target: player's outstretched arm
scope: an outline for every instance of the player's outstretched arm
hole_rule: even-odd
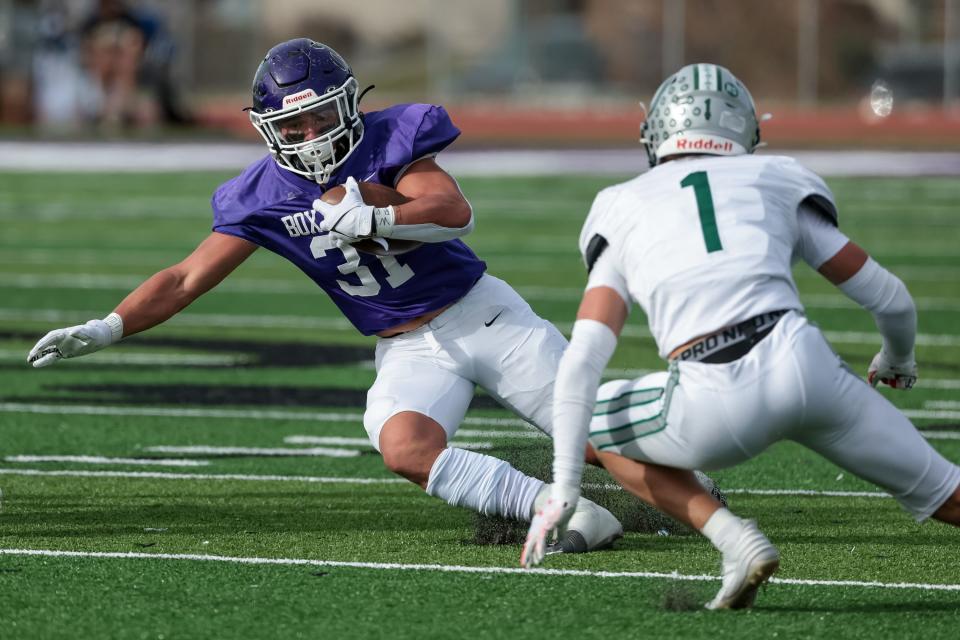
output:
[[[156,273],[128,295],[112,313],[102,320],[95,319],[81,325],[51,331],[39,341],[28,354],[27,361],[35,367],[43,367],[62,359],[86,355],[104,348],[125,337],[150,328],[167,320],[217,284],[231,272],[256,249],[256,245],[245,240],[215,232],[209,236],[182,262]]]
[[[879,382],[898,389],[909,389],[916,383],[917,371],[914,353],[917,324],[916,308],[912,298],[903,282],[876,262],[860,247],[851,241],[842,248],[817,270],[850,298],[872,313],[882,337],[882,350],[875,356],[868,369],[868,381],[875,386]]]
[[[532,520],[521,556],[521,565],[528,568],[538,565],[543,561],[551,537],[561,534],[574,511],[578,501],[589,426],[602,374],[616,347],[618,337],[627,318],[628,308],[621,294],[606,285],[587,289],[582,300],[569,344],[561,359],[554,385],[553,415],[554,475],[550,498]]]
[[[915,383],[917,374],[914,352],[917,322],[915,305],[903,282],[878,264],[860,247],[849,239],[837,227],[835,221],[824,215],[811,202],[804,202],[798,209],[798,221],[800,233],[799,252],[803,260],[836,286],[847,296],[872,313],[882,337],[882,347],[868,368],[868,379],[873,386],[880,382],[895,388],[908,389]]]

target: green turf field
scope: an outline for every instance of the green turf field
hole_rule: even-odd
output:
[[[794,445],[782,444],[747,465],[715,474],[739,514],[755,518],[782,552],[782,568],[752,611],[712,613],[700,609],[717,588],[718,558],[705,540],[692,535],[631,533],[612,551],[547,559],[544,572],[518,572],[519,545],[475,545],[474,518],[392,477],[364,441],[361,419],[365,389],[373,381],[372,341],[356,334],[305,277],[274,255],[261,250],[218,288],[166,325],[93,356],[34,371],[25,364],[26,351],[48,330],[104,316],[143,278],[183,257],[209,231],[209,194],[228,174],[62,175],[0,175],[0,638],[223,638],[678,637],[954,638],[960,625],[960,532],[934,522],[919,526],[878,490]],[[960,462],[960,184],[954,179],[885,179],[829,180],[840,204],[843,229],[907,282],[920,310],[920,383],[911,393],[886,392],[948,458]],[[511,282],[541,314],[568,330],[585,277],[575,248],[578,229],[594,193],[610,179],[565,177],[552,179],[463,179],[461,185],[475,207],[478,223],[469,243],[488,262],[490,272]],[[879,343],[871,318],[804,266],[796,274],[809,312],[853,369],[864,372]],[[457,440],[503,456],[543,456],[549,441],[527,437],[510,415],[481,396]],[[608,374],[621,377],[661,367],[641,313],[635,312]]]

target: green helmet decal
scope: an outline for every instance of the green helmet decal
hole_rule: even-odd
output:
[[[759,123],[752,97],[744,84],[725,68],[711,64],[693,64],[684,67],[665,80],[656,91],[641,129],[641,141],[645,145],[652,167],[668,156],[692,153],[723,155],[738,155],[752,152],[760,142]]]

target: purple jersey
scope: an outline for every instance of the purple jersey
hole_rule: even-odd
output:
[[[414,161],[434,155],[452,143],[460,133],[442,107],[423,104],[397,105],[364,115],[365,133],[360,144],[324,187],[279,167],[270,155],[248,166],[239,176],[221,185],[213,195],[214,231],[237,236],[271,250],[294,263],[330,296],[347,318],[365,335],[377,333],[461,299],[481,276],[487,266],[459,239],[438,243],[425,243],[413,251],[391,258],[362,253],[349,246],[338,248],[317,227],[323,216],[312,210],[312,202],[326,190],[342,183],[349,177],[394,187],[402,171]]]

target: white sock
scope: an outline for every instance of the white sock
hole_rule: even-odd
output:
[[[544,484],[541,480],[523,474],[503,460],[463,449],[449,447],[440,454],[432,467],[426,489],[427,494],[443,499],[451,505],[465,507],[487,515],[497,515],[529,522],[535,498]]]
[[[742,520],[725,507],[721,507],[712,514],[701,530],[701,533],[711,541],[717,549],[724,553],[736,543],[742,526]]]

